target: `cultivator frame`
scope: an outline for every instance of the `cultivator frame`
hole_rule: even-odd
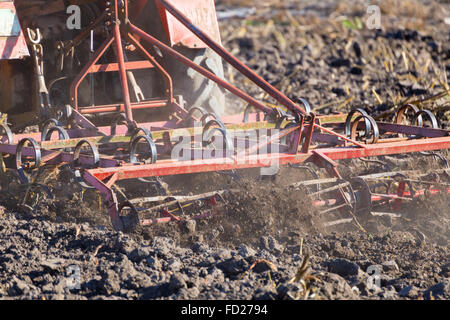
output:
[[[404,105],[396,112],[395,123],[377,121],[360,108],[348,114],[315,115],[305,100],[295,103],[239,61],[195,25],[167,0],[157,0],[158,4],[225,60],[276,100],[282,107],[271,107],[259,101],[195,63],[132,24],[129,19],[127,1],[110,1],[104,18],[111,33],[71,85],[72,106],[58,109],[59,119],[49,117],[38,133],[13,134],[5,121],[0,126],[2,139],[0,146],[1,162],[4,168],[9,156],[13,161],[10,169],[15,170],[24,185],[36,184],[36,177],[47,167],[69,166],[78,183],[84,188],[94,188],[102,194],[113,226],[116,230],[127,230],[138,223],[146,225],[179,220],[183,217],[183,203],[202,200],[213,208],[222,197],[223,191],[191,197],[148,197],[147,202],[157,204],[156,208],[137,208],[139,201],[131,199],[119,203],[114,187],[120,180],[154,178],[164,176],[255,168],[277,168],[284,165],[294,166],[309,163],[325,169],[332,178],[327,180],[315,179],[311,182],[301,182],[293,187],[309,185],[336,184],[324,189],[317,188],[311,195],[333,194],[326,199],[313,202],[317,207],[328,206],[325,212],[350,208],[352,213],[362,209],[370,211],[371,204],[381,200],[395,203],[396,208],[402,200],[422,194],[450,190],[441,180],[425,180],[429,187],[425,190],[405,190],[410,181],[404,174],[394,195],[389,187],[384,194],[376,193],[364,182],[345,182],[339,174],[337,160],[371,157],[448,149],[450,145],[450,131],[439,129],[435,115],[414,105]],[[205,111],[198,105],[186,111],[181,97],[174,97],[171,77],[142,44],[142,40],[198,72],[248,103],[244,115],[219,117]],[[113,71],[119,72],[124,102],[118,105],[79,107],[77,100],[77,87],[90,72]],[[166,87],[166,100],[131,103],[128,85],[127,71],[155,67],[164,79]],[[170,120],[157,122],[137,123],[133,117],[134,109],[168,106],[171,113]],[[97,127],[83,115],[97,112],[124,112],[124,117],[117,119],[111,126]],[[124,56],[124,40],[133,44],[147,60],[128,62]],[[96,65],[99,59],[113,43],[118,62],[106,65]],[[160,215],[155,218],[139,219],[142,214],[156,212]],[[413,125],[403,124],[407,112],[412,113]],[[144,145],[148,149],[144,152],[137,150]],[[202,218],[210,214],[199,214],[194,218]],[[168,210],[168,206],[177,206],[175,210]],[[440,172],[448,177],[448,170]],[[423,126],[427,120],[431,127]],[[258,112],[249,111],[253,106]],[[130,215],[124,216],[125,209]]]

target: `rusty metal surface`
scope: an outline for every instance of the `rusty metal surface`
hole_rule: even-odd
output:
[[[21,59],[30,55],[29,53],[23,33],[20,27],[20,25],[13,2],[0,2],[0,60]]]

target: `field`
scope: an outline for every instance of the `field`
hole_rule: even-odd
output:
[[[446,192],[434,197],[420,196],[400,209],[401,217],[359,217],[349,224],[330,227],[304,191],[287,193],[285,184],[303,178],[294,168],[283,168],[275,180],[244,179],[238,182],[218,173],[194,175],[184,178],[162,180],[178,189],[194,193],[233,188],[240,190],[226,197],[228,215],[194,222],[182,222],[124,233],[113,231],[106,213],[94,194],[86,194],[86,203],[79,199],[42,201],[33,213],[22,213],[14,196],[18,194],[1,176],[0,213],[0,299],[267,299],[450,299],[450,197]],[[367,1],[296,1],[217,0],[217,6],[223,46],[292,99],[306,98],[316,113],[331,114],[335,111],[347,112],[356,107],[365,108],[371,115],[392,119],[394,110],[400,105],[414,102],[436,114],[442,129],[449,129],[450,117],[448,74],[450,70],[450,5],[447,1],[382,0],[370,2],[379,9],[379,20],[369,11]],[[415,154],[379,158],[375,161],[347,160],[339,162],[340,173],[346,178],[378,172],[388,163],[391,170],[432,170],[444,168],[442,159],[450,160],[446,150],[439,153],[441,158]],[[230,67],[225,66],[225,77],[257,98],[269,103],[275,103]],[[227,99],[227,114],[242,113],[246,105],[229,95]],[[79,287],[68,287],[67,268],[79,271]]]

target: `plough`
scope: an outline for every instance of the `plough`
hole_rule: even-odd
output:
[[[415,105],[403,105],[396,111],[393,123],[376,120],[363,109],[354,109],[349,114],[335,113],[328,115],[315,114],[306,100],[293,101],[256,74],[228,52],[206,32],[194,24],[191,19],[168,0],[156,0],[159,9],[176,21],[279,103],[280,107],[271,107],[257,100],[202,66],[197,64],[168,45],[134,25],[129,14],[128,1],[111,0],[105,3],[105,11],[90,28],[99,26],[107,31],[106,39],[95,51],[70,85],[70,105],[52,106],[44,100],[40,116],[43,120],[39,132],[13,133],[5,120],[0,125],[0,152],[3,171],[15,172],[21,184],[42,189],[49,198],[54,191],[39,180],[56,169],[65,169],[80,188],[97,190],[102,196],[115,230],[131,230],[138,225],[146,226],[185,219],[199,219],[222,213],[220,206],[226,207],[226,194],[237,190],[221,190],[193,196],[176,196],[167,194],[160,181],[160,177],[210,172],[224,172],[238,179],[240,170],[260,167],[262,176],[275,176],[282,165],[309,171],[314,179],[307,181],[301,181],[288,186],[291,193],[299,189],[305,190],[321,213],[335,217],[328,225],[352,221],[358,216],[366,214],[396,216],[400,205],[417,197],[450,192],[450,183],[447,160],[433,151],[449,149],[450,145],[450,131],[440,128],[437,118],[429,110],[421,110]],[[174,95],[172,77],[144,43],[194,70],[246,102],[247,106],[243,114],[221,116],[198,105],[186,106],[181,96]],[[430,173],[404,172],[390,172],[356,177],[346,182],[339,173],[337,160],[420,153],[438,158],[444,162],[444,169]],[[78,89],[88,75],[102,72],[115,72],[119,74],[123,101],[119,104],[80,106]],[[132,102],[130,95],[130,71],[154,68],[163,80],[166,97]],[[156,185],[160,195],[131,199],[116,186],[126,179]],[[168,121],[137,122],[133,111],[163,107],[168,110]],[[111,113],[118,115],[110,126],[96,126],[87,115]],[[129,61],[124,53],[131,45],[145,60]],[[115,52],[115,61],[98,65],[109,49]],[[39,45],[39,31],[30,31],[29,36],[35,45]],[[330,177],[325,179],[318,177],[316,168],[324,168]],[[380,206],[389,206],[394,213],[374,211]],[[315,164],[315,169],[305,164]]]

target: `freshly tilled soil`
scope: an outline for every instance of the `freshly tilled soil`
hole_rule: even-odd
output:
[[[449,260],[447,248],[428,242],[409,232],[391,231],[381,235],[370,235],[358,233],[307,234],[291,233],[289,238],[279,241],[273,236],[260,236],[258,245],[242,245],[226,248],[211,247],[205,242],[194,242],[187,246],[179,246],[172,238],[155,236],[152,240],[145,240],[86,224],[61,224],[38,219],[19,219],[16,214],[3,213],[0,219],[0,244],[2,251],[0,258],[0,298],[5,299],[295,299],[303,296],[304,292],[300,283],[292,281],[306,256],[310,255],[307,285],[310,290],[308,297],[318,299],[390,299],[449,298]],[[373,287],[378,275],[380,287]]]

